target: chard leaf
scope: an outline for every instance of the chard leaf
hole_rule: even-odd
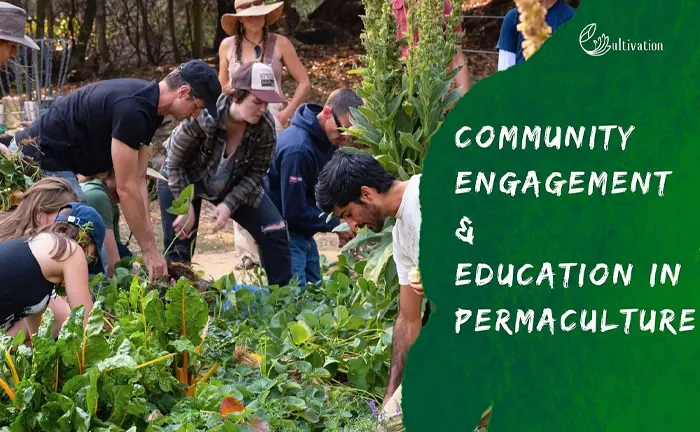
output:
[[[200,344],[201,340],[200,336],[208,319],[208,305],[197,289],[192,286],[191,282],[182,278],[168,290],[165,297],[168,302],[165,312],[165,318],[170,331],[179,335],[183,338],[189,339],[195,346]]]

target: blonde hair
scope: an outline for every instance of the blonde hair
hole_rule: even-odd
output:
[[[67,203],[79,201],[70,183],[66,180],[55,177],[47,177],[38,181],[25,192],[22,200],[16,209],[0,216],[0,241],[23,237],[32,231],[39,229],[38,216],[42,214],[58,213]]]

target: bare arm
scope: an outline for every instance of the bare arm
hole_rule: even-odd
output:
[[[141,193],[149,226],[149,230],[153,232],[150,216],[150,198],[148,188],[147,175],[146,177],[150,152],[150,146],[143,146],[139,151],[138,159],[139,167],[138,173],[139,177],[138,181],[141,186]]]
[[[106,229],[105,236],[104,244],[106,251],[108,260],[107,267],[107,276],[111,277],[115,275],[115,264],[119,261],[120,257],[116,239],[114,231],[111,229]]]
[[[226,87],[230,86],[229,71],[229,59],[228,57],[231,51],[233,41],[233,37],[227,37],[220,43],[219,52],[218,50],[219,58],[219,67],[218,76],[223,91]]]
[[[66,290],[67,298],[71,308],[72,309],[82,305],[84,306],[84,325],[87,325],[87,320],[93,306],[91,295],[89,289],[88,269],[87,260],[84,251],[74,243],[75,253],[71,254],[69,258],[62,262],[62,266],[63,278]]]
[[[157,250],[155,239],[148,215],[145,210],[142,192],[143,186],[140,182],[141,177],[140,172],[140,151],[135,150],[119,140],[112,138],[112,155],[115,173],[117,191],[124,215],[130,228],[143,251]]]
[[[304,101],[310,90],[311,86],[307,71],[305,67],[300,60],[294,47],[290,41],[285,37],[280,37],[279,39],[283,63],[291,75],[297,83],[297,87],[293,96],[285,109],[290,117]]]
[[[389,400],[400,384],[402,380],[406,357],[409,349],[418,336],[421,328],[421,311],[422,297],[416,294],[410,285],[401,285],[399,297],[399,311],[396,323],[393,330],[391,363],[388,382],[387,391],[384,400],[385,402]]]
[[[452,62],[452,69],[461,68],[455,78],[455,84],[462,88],[462,94],[465,94],[469,89],[471,85],[470,80],[469,69],[463,52],[460,46]]]

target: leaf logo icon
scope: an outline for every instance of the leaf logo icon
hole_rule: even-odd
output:
[[[581,30],[580,37],[579,36],[580,43],[583,43],[588,41],[592,38],[595,33],[596,29],[596,23],[592,23],[583,28],[582,32]]]
[[[591,23],[582,30],[579,36],[579,42],[583,51],[592,56],[601,56],[607,53],[612,48],[609,42],[608,35],[602,34],[593,41],[594,48],[592,50],[585,47],[584,43],[588,42],[593,39],[597,28],[595,23]]]

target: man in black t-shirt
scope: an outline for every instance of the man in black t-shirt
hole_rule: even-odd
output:
[[[144,260],[151,277],[163,277],[167,271],[166,261],[156,244],[149,216],[149,200],[146,178],[150,142],[167,114],[179,120],[198,115],[206,107],[209,115],[217,116],[216,102],[221,93],[221,87],[215,71],[203,61],[193,60],[180,66],[159,82],[128,78],[99,81],[60,98],[32,125],[15,136],[15,143],[22,145],[21,152],[39,162],[42,177],[53,176],[65,178],[74,185],[74,190],[82,201],[83,195],[75,174],[91,176],[114,169],[117,191],[124,216],[142,251]]]

